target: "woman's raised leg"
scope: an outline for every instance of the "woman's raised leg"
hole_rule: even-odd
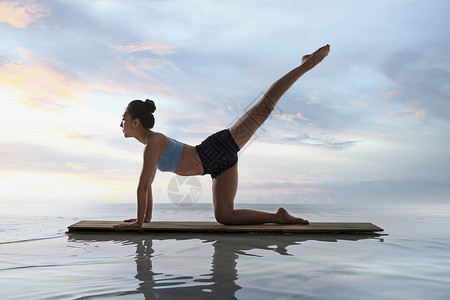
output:
[[[329,45],[320,48],[310,55],[305,55],[302,59],[302,64],[285,75],[274,83],[260,100],[251,108],[234,124],[229,128],[230,132],[240,149],[249,141],[256,131],[267,119],[273,110],[278,101],[281,97],[301,76],[321,62],[328,54],[330,49]]]
[[[235,165],[213,179],[212,186],[214,210],[215,218],[219,223],[232,225],[235,224],[257,224],[268,223],[291,224],[310,224],[307,220],[295,217],[291,215],[283,208],[279,208],[276,213],[270,213],[245,209],[234,209],[234,201],[237,190],[238,180],[238,172],[237,163]],[[273,84],[259,102],[246,112],[234,125],[229,128],[230,132],[239,148],[242,149],[256,131],[267,119],[281,97],[302,75],[313,68],[328,55],[330,48],[328,44],[309,55],[305,55],[302,59],[302,64],[285,75]]]

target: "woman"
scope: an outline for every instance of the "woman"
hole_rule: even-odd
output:
[[[182,143],[167,137],[161,133],[151,131],[154,124],[153,112],[156,108],[155,103],[150,100],[143,101],[137,100],[130,102],[123,116],[121,126],[125,137],[133,137],[145,145],[142,171],[140,177],[137,192],[137,218],[126,220],[121,224],[115,227],[140,228],[144,222],[151,222],[153,202],[151,185],[155,177],[156,169],[173,172],[179,175],[188,176],[210,174],[212,178],[212,192],[215,218],[220,223],[229,225],[273,223],[284,224],[310,224],[307,220],[290,215],[285,209],[279,208],[276,213],[272,213],[243,209],[234,209],[234,200],[237,190],[238,181],[237,154],[269,116],[280,98],[301,76],[321,62],[329,54],[330,46],[326,45],[313,53],[302,58],[302,64],[289,72],[273,84],[262,98],[233,125],[229,128],[218,132],[212,135],[195,147]]]

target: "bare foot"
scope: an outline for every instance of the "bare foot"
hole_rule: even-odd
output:
[[[323,60],[328,54],[330,50],[330,47],[331,46],[327,45],[320,48],[313,53],[302,57],[302,66],[306,67],[309,70],[313,68]]]
[[[283,208],[279,208],[276,214],[278,219],[278,223],[281,224],[297,224],[308,225],[310,221],[295,217],[291,215]]]

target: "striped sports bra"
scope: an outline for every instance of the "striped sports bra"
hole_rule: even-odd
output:
[[[158,170],[166,172],[167,171],[171,172],[175,172],[181,156],[184,147],[183,143],[168,137],[168,143],[167,147],[162,155],[158,158],[157,166]],[[148,142],[148,138],[152,133],[150,131],[146,138],[146,143]]]

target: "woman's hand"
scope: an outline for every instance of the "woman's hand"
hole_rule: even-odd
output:
[[[135,222],[138,220],[135,218],[130,218],[132,219],[127,219],[122,222]]]
[[[135,218],[130,218],[132,219],[127,219],[122,222],[137,222],[137,219]],[[148,218],[144,219],[144,223],[149,223],[150,221],[150,219],[146,219]]]
[[[135,221],[133,222],[129,221],[129,222],[116,225],[112,226],[115,228],[141,228],[142,226],[143,225]],[[132,220],[131,218],[130,220]],[[134,220],[136,220],[135,218]]]

